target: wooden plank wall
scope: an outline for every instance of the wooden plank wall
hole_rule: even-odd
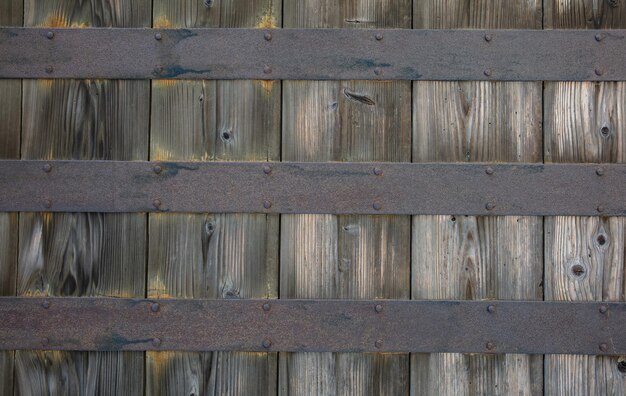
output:
[[[626,219],[601,217],[474,217],[455,214],[441,216],[365,216],[230,214],[4,214],[0,214],[0,295],[105,296],[167,298],[317,298],[625,300]],[[626,162],[626,83],[311,81],[204,81],[0,80],[0,158],[226,161],[230,160],[455,162]],[[626,358],[466,354],[204,353],[94,353],[25,351],[0,353],[0,394],[129,394],[133,395],[280,394],[625,394]],[[77,27],[102,26],[173,28],[186,27],[502,28],[545,29],[626,28],[626,4],[616,0],[313,0],[305,1],[253,0],[5,0],[0,3],[0,25]],[[572,273],[575,264],[585,271]]]
[[[626,301],[625,257],[626,253],[626,219],[622,217],[558,217],[545,218],[545,299],[569,301]],[[544,157],[546,163],[571,162],[591,162],[626,163],[626,84],[622,82],[559,82],[545,84],[544,99]],[[545,357],[545,389],[547,394],[614,395],[626,395],[626,368],[624,358],[572,355],[557,355]],[[578,0],[560,1],[545,1],[545,29],[571,29],[626,28],[626,4],[618,1],[595,2]],[[583,271],[572,271],[577,267]]]

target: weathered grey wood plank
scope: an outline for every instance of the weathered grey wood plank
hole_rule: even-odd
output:
[[[409,298],[409,240],[410,222],[408,217],[392,216],[284,215],[281,224],[281,298]],[[285,81],[284,85],[283,108],[283,161],[410,161],[410,82],[324,81]],[[408,394],[408,355],[306,353],[280,354],[280,394]],[[320,0],[309,2],[285,2],[284,27],[366,27],[411,28],[411,1],[351,1],[339,2]]]
[[[21,98],[21,80],[0,80],[0,159],[20,159]],[[17,253],[18,215],[14,213],[0,213],[0,296],[15,295]],[[0,394],[9,395],[13,393],[14,351],[0,351]],[[7,0],[0,3],[0,26],[22,26],[23,12],[23,0]]]
[[[278,216],[258,214],[200,214],[155,214],[149,216],[150,241],[149,246],[148,297],[221,298],[278,298]],[[280,132],[280,82],[258,81],[165,81],[153,81],[152,103],[151,159],[158,160],[279,160]],[[147,393],[172,395],[187,394],[276,394],[277,355],[273,353],[251,353],[231,352],[195,353],[147,352]],[[281,2],[268,0],[182,1],[154,0],[154,27],[280,27]]]
[[[582,301],[588,300],[625,301],[625,257],[626,219],[611,217],[548,217],[545,223],[545,300]],[[544,107],[545,142],[544,154],[546,162],[607,162],[624,163],[626,159],[626,83],[557,82],[545,84]],[[545,389],[547,394],[624,394],[626,390],[626,376],[622,358],[597,356],[558,355],[545,358]],[[618,1],[571,0],[562,2],[546,1],[544,27],[553,29],[626,28],[626,6]]]
[[[471,217],[452,214],[448,216],[414,216],[413,221],[412,264],[412,298],[417,299],[542,299],[542,219],[535,217]],[[450,162],[498,161],[542,162],[541,117],[541,83],[493,82],[414,82],[413,99],[413,162],[443,161]],[[542,390],[542,356],[508,355],[414,354],[411,360],[411,394],[540,394]],[[541,1],[485,1],[461,2],[442,0],[414,1],[414,28],[541,28]]]
[[[114,296],[127,297],[144,296],[145,290],[146,215],[140,214],[66,214],[31,213],[20,215],[20,236],[17,286],[19,295],[90,296]],[[98,159],[141,160],[148,159],[148,137],[150,88],[148,82],[139,81],[63,80],[30,80],[24,82],[22,157],[30,159]],[[126,353],[35,352],[21,351],[16,354],[16,394],[143,394],[144,353]],[[150,26],[151,4],[149,0],[126,2],[58,0],[43,2],[27,0],[25,4],[25,26],[87,27],[92,26],[142,27]]]

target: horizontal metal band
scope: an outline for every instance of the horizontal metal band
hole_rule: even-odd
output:
[[[0,349],[94,350],[103,351],[123,350],[254,351],[418,352],[530,353],[626,354],[626,303],[588,303],[487,301],[311,300],[152,300],[101,298],[58,298],[2,297],[0,301]]]
[[[306,29],[182,29],[172,30],[97,28],[73,29],[24,28],[1,28],[0,33],[0,78],[99,78],[124,79],[297,79],[466,80],[626,80],[626,30],[585,31],[563,30],[438,30]]]
[[[538,164],[461,164],[373,163],[209,162],[165,163],[110,161],[48,161],[0,160],[0,211],[107,212],[124,212],[275,213],[384,214],[523,215],[626,215],[626,165]]]

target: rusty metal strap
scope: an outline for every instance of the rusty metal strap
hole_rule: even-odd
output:
[[[367,214],[533,215],[626,215],[626,165],[622,164],[449,164],[387,163],[197,162],[85,161],[48,161],[0,160],[0,211],[107,212],[136,212],[291,213]]]
[[[126,350],[249,351],[425,352],[527,353],[626,354],[626,303],[574,303],[518,301],[419,301],[385,300],[365,301],[343,300],[162,300],[95,298],[57,298],[3,297],[0,301],[0,349],[96,350],[101,351]]]
[[[0,36],[0,78],[215,79],[267,79],[460,80],[626,80],[626,30],[583,31],[561,30],[408,30],[338,29],[186,29],[168,30],[101,28],[70,29],[34,28],[1,28]]]

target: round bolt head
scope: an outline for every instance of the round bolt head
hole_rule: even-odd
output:
[[[161,339],[159,338],[153,338],[152,341],[152,345],[156,347],[160,346],[161,344]]]
[[[378,67],[377,66],[374,70],[374,72],[375,74],[380,76],[381,74],[382,76],[382,69]]]
[[[486,349],[489,350],[494,350],[495,348],[495,344],[491,342],[488,342],[486,345]]]
[[[603,176],[605,172],[604,168],[600,167],[599,166],[596,170],[596,174],[599,176]]]
[[[262,305],[264,311],[269,311],[271,309],[271,305],[268,303],[264,303],[263,306]]]
[[[608,306],[603,304],[601,306],[600,304],[599,311],[600,313],[604,313],[603,314],[608,312]]]
[[[383,172],[381,168],[377,167],[376,167],[373,169],[373,173],[376,175],[382,175]]]
[[[376,33],[375,35],[375,39],[379,41],[381,41],[383,38],[383,34],[381,33]]]
[[[495,172],[495,170],[491,167],[487,167],[485,171],[487,175],[493,175]]]
[[[601,213],[604,212],[605,208],[601,205],[600,204],[597,208],[597,211]]]
[[[50,164],[44,164],[42,170],[43,168],[43,171],[47,173],[51,172],[52,168],[52,165]]]
[[[155,66],[154,73],[158,75],[159,75],[163,73],[164,69],[162,66],[157,66],[156,68]]]
[[[268,200],[265,200],[263,203],[263,207],[266,209],[270,209],[272,207],[272,203]]]
[[[494,210],[496,206],[495,205],[495,204],[490,202],[486,204],[485,207],[488,211],[490,211]]]
[[[271,74],[272,72],[272,71],[271,67],[267,66],[265,66],[263,71],[264,71],[265,74]]]
[[[155,35],[155,39],[160,41],[161,39],[162,41],[162,34],[160,33],[156,33]]]
[[[154,199],[153,202],[153,206],[158,209],[162,204],[161,200],[159,199]]]
[[[379,304],[378,303],[375,307],[375,311],[378,313],[382,312],[383,310],[383,306]]]
[[[383,340],[381,339],[379,339],[375,341],[375,347],[379,349],[382,348],[383,344]]]
[[[152,303],[151,306],[151,311],[155,313],[159,311],[160,309],[160,305],[157,303]]]
[[[159,165],[155,165],[153,168],[154,173],[159,174],[162,172],[162,167]]]
[[[376,202],[373,204],[373,208],[378,211],[382,209],[382,205],[378,202]]]
[[[603,40],[604,38],[604,34],[600,33],[597,33],[595,36],[595,40],[599,42]]]
[[[490,34],[485,34],[484,38],[486,42],[490,42],[492,39],[492,35]]]
[[[607,352],[608,350],[608,345],[606,343],[602,343],[599,345],[599,349],[603,352]]]
[[[496,311],[496,307],[494,305],[490,305],[487,307],[487,311],[490,313],[495,313]]]
[[[263,167],[263,171],[265,174],[269,174],[273,171],[272,170],[271,166],[267,165],[266,165],[264,166]]]
[[[266,32],[264,35],[264,39],[267,41],[271,41],[272,39],[272,34],[270,32]]]
[[[269,349],[271,347],[272,343],[270,339],[265,339],[262,341],[262,345],[265,349]]]
[[[47,38],[49,39],[53,39],[55,35],[54,32],[50,31],[48,31],[46,35]]]
[[[51,305],[49,301],[46,300],[42,302],[42,306],[45,310],[46,309],[50,308],[50,304]]]
[[[492,73],[491,69],[485,69],[484,71],[484,75],[488,77],[492,75]]]
[[[598,68],[596,68],[595,71],[594,71],[597,76],[602,76],[604,73],[602,69]]]
[[[54,70],[52,66],[47,66],[45,69],[46,73],[50,74],[53,73]]]
[[[50,208],[52,205],[52,201],[49,199],[44,199],[42,205],[43,203],[44,208]]]

